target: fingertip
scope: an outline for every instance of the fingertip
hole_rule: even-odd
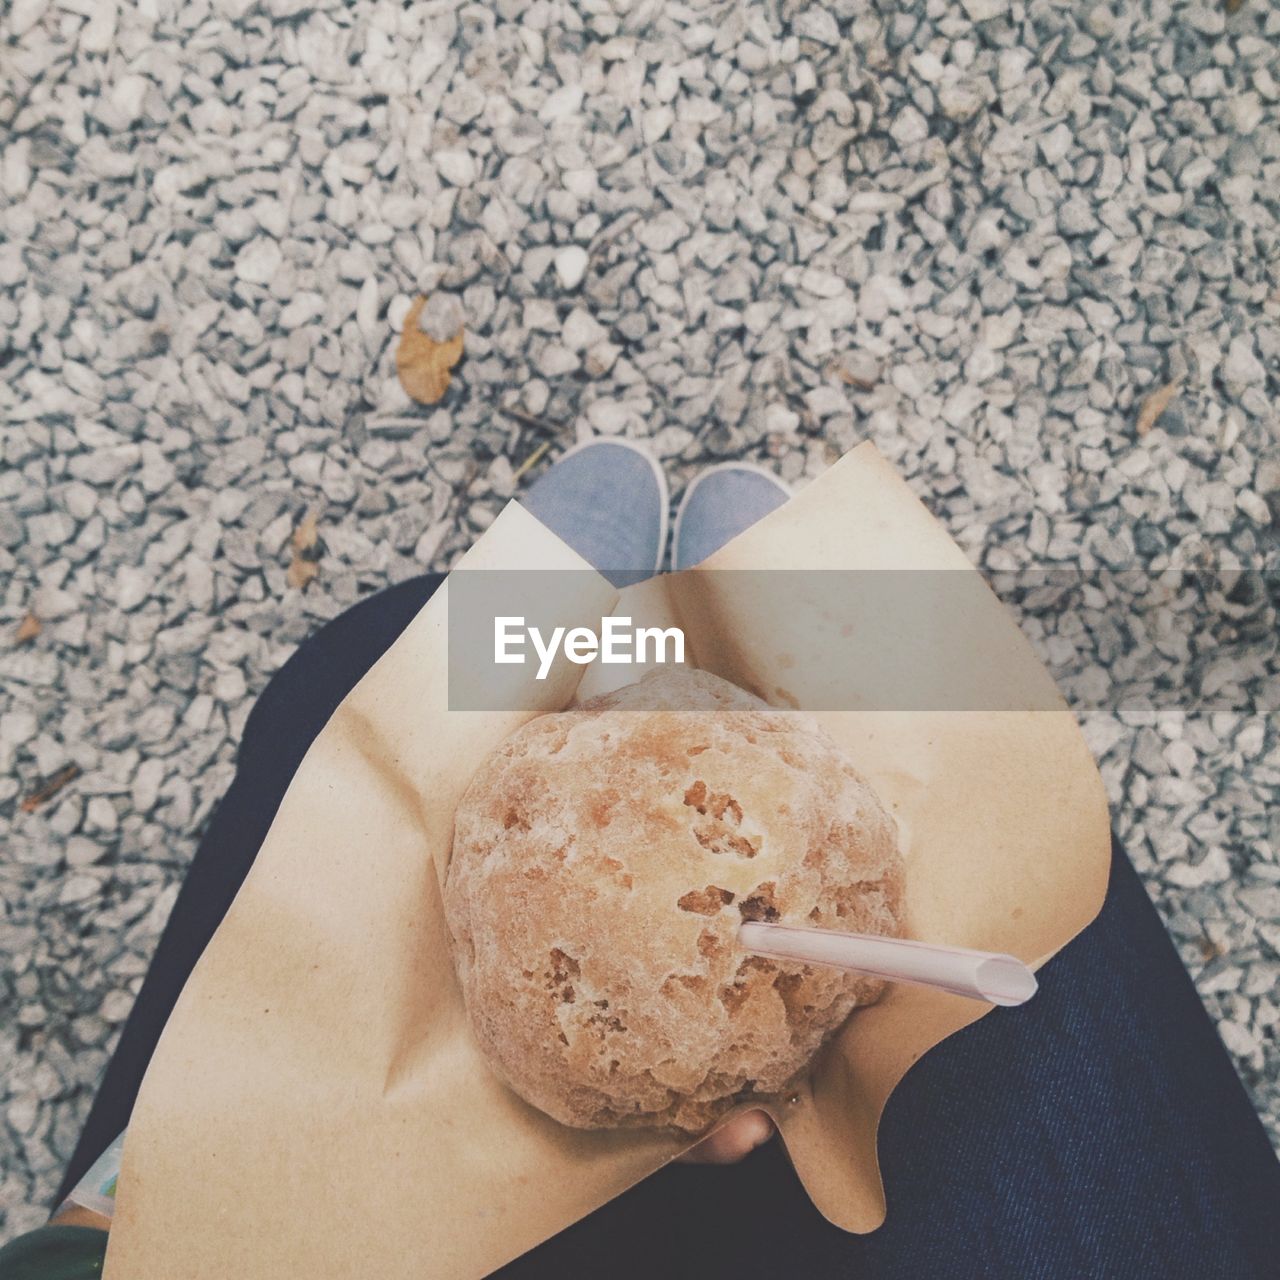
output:
[[[772,1137],[774,1126],[769,1116],[759,1109],[736,1116],[680,1157],[683,1163],[712,1164],[731,1164],[741,1160]]]
[[[764,1111],[755,1110],[745,1114],[741,1119],[742,1129],[742,1140],[745,1146],[744,1155],[762,1145],[772,1137],[775,1129],[772,1119]]]

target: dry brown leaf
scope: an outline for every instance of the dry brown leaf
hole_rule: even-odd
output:
[[[292,588],[304,589],[312,581],[318,572],[318,566],[317,562],[295,556],[288,567],[287,572],[287,582]]]
[[[302,553],[312,550],[318,543],[318,513],[313,509],[309,509],[291,536],[291,545],[295,553]]]
[[[446,342],[438,342],[419,328],[418,319],[428,299],[420,294],[413,302],[405,317],[396,359],[397,372],[404,391],[417,402],[430,405],[437,403],[444,395],[450,383],[450,370],[458,363],[463,353],[464,330],[460,328],[457,334]]]
[[[1225,9],[1228,14],[1234,14],[1242,7],[1244,0],[1225,0]]]
[[[23,812],[28,813],[34,812],[54,796],[79,775],[81,769],[73,763],[65,766],[54,774],[22,800],[20,807]]]
[[[21,645],[31,642],[41,633],[42,625],[40,621],[33,612],[28,612],[21,620],[15,632],[14,639],[14,645]]]
[[[292,557],[285,577],[291,587],[303,589],[317,576],[319,566],[320,550],[318,532],[318,513],[313,509],[309,509],[291,536]]]
[[[1176,381],[1161,387],[1146,397],[1141,406],[1136,425],[1137,436],[1145,436],[1153,427],[1159,418],[1169,406],[1179,391],[1181,383]]]

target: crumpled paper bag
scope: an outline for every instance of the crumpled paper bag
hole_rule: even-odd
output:
[[[519,722],[640,672],[560,664],[535,689],[530,666],[506,668],[517,713],[448,710],[446,583],[343,703],[306,754],[244,885],[181,995],[151,1062],[129,1128],[105,1274],[109,1280],[278,1280],[281,1276],[480,1277],[562,1229],[673,1158],[689,1141],[659,1131],[571,1131],[524,1104],[491,1074],[473,1044],[450,960],[440,898],[455,805],[477,765]],[[681,619],[696,663],[789,706],[859,708],[859,680],[874,682],[885,645],[898,643],[906,662],[946,664],[961,624],[991,656],[976,673],[975,710],[817,710],[898,820],[907,867],[910,937],[1011,953],[1037,966],[1079,932],[1101,909],[1109,865],[1108,815],[1101,782],[1076,724],[1023,637],[941,527],[870,445],[864,445],[697,569],[617,593],[596,574],[563,574],[560,598],[544,598],[534,624],[593,625],[606,612]],[[831,1221],[853,1232],[874,1230],[886,1213],[874,1142],[881,1111],[896,1082],[934,1044],[989,1011],[986,1005],[928,990],[895,985],[878,1004],[857,1012],[817,1058],[804,1085],[766,1105],[812,1200]],[[762,613],[758,576],[734,570],[956,570],[972,588],[964,620],[917,603],[908,624],[887,608],[868,619],[850,597],[818,601],[824,626]],[[462,561],[462,568],[585,568],[577,556],[513,502]],[[828,680],[835,659],[845,686],[834,701]]]

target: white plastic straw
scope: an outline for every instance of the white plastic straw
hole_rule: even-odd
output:
[[[827,965],[898,982],[927,986],[1002,1006],[1018,1006],[1034,996],[1039,984],[1029,968],[1014,956],[898,939],[820,929],[803,928],[760,922],[744,922],[739,929],[739,945],[747,951],[775,958]]]

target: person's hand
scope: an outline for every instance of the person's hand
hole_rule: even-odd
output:
[[[767,1114],[758,1109],[737,1116],[678,1158],[681,1162],[700,1164],[730,1164],[739,1161],[772,1137],[775,1128]]]

